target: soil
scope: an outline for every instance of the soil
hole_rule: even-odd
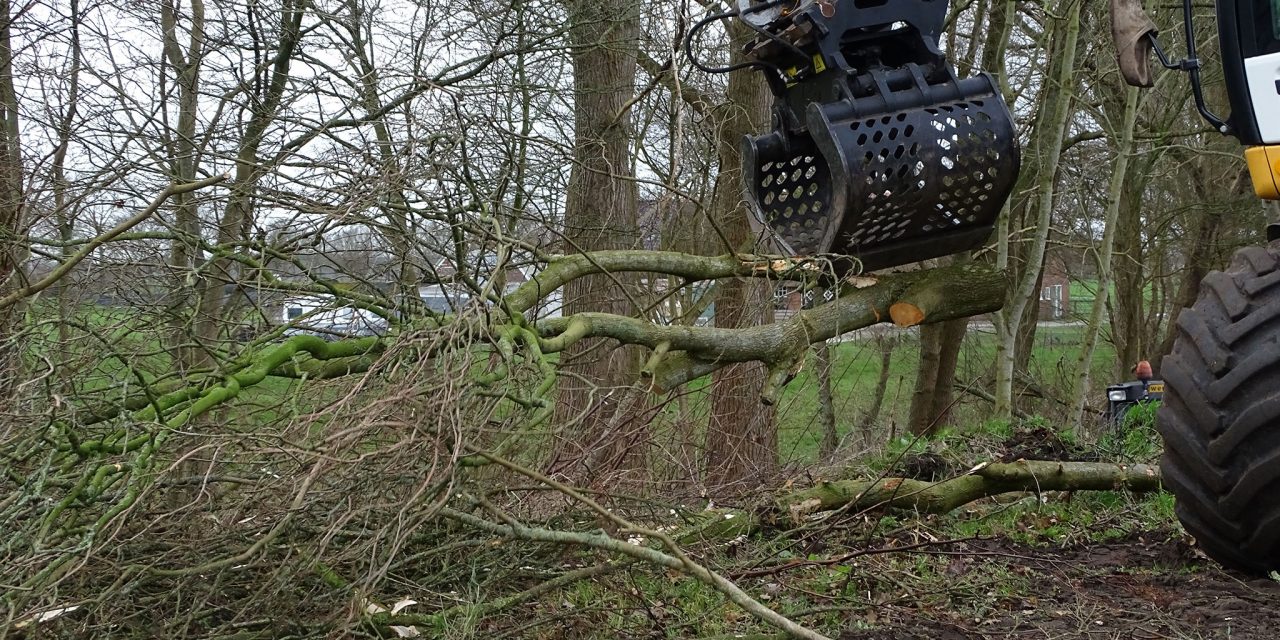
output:
[[[1065,443],[1057,433],[1046,427],[1037,427],[1030,429],[1017,431],[1002,443],[1002,452],[998,460],[1005,463],[1014,462],[1021,459],[1032,460],[1067,461],[1089,462],[1097,460],[1097,455]]]
[[[901,470],[903,477],[926,481],[939,481],[952,476],[953,472],[951,466],[945,458],[935,453],[922,453],[920,454],[909,454],[904,457],[898,466]]]
[[[965,618],[953,610],[915,607],[908,598],[878,607],[871,629],[848,630],[838,637],[842,640],[960,640],[998,638],[1104,638],[1127,639],[1185,638],[1262,639],[1280,638],[1280,583],[1226,571],[1203,557],[1180,531],[1152,531],[1117,541],[1076,547],[1031,547],[1004,540],[958,543],[930,551],[952,557],[947,573],[959,578],[966,572],[1012,571],[1026,578],[1027,593],[985,594],[992,603],[984,615]]]

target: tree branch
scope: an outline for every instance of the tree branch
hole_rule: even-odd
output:
[[[723,593],[728,599],[763,621],[785,631],[793,637],[809,640],[829,640],[824,636],[801,626],[763,605],[727,579],[697,563],[683,561],[676,557],[646,546],[636,545],[604,535],[553,530],[516,524],[508,525],[497,524],[443,505],[440,509],[441,515],[472,527],[494,534],[532,541],[562,544],[577,544],[622,555],[642,561],[688,573],[693,577]]]
[[[1136,492],[1158,491],[1162,486],[1158,468],[1142,464],[1128,465],[1109,463],[1038,461],[1021,460],[1013,463],[986,463],[959,477],[937,482],[892,478],[873,481],[853,480],[821,483],[809,489],[784,495],[778,501],[779,506],[795,518],[814,512],[848,508],[898,507],[933,513],[946,513],[977,499],[1012,492],[1027,492],[1125,489]]]
[[[812,344],[838,336],[849,331],[887,321],[895,304],[906,297],[926,305],[915,324],[967,317],[998,310],[1003,302],[1007,282],[1004,273],[984,264],[968,263],[938,269],[889,275],[873,280],[861,276],[842,284],[842,295],[833,301],[801,312],[784,322],[738,329],[690,326],[657,326],[645,320],[603,313],[583,313],[542,321],[537,326],[543,338],[562,336],[573,327],[575,338],[613,338],[625,344],[640,345],[655,349],[662,345],[672,352],[651,369],[655,386],[660,391],[669,390],[730,363],[756,361],[787,367]],[[738,260],[731,257],[705,258],[683,254],[668,254],[679,258],[664,264],[646,264],[650,260],[658,261],[658,252],[601,252],[594,255],[616,267],[647,265],[646,269],[701,279],[746,275],[777,276],[788,272],[768,264]],[[543,273],[549,277],[545,285],[531,281],[512,295],[519,295],[527,287],[550,286],[584,274],[588,269],[581,263],[566,263]],[[563,340],[547,346],[563,348],[573,341]]]
[[[681,99],[696,113],[705,117],[711,117],[715,106],[711,99],[701,91],[689,85],[675,82],[674,71],[670,62],[665,64],[660,63],[645,52],[641,51],[638,60],[640,68],[674,94],[678,94]]]
[[[226,173],[190,183],[171,185],[163,191],[144,209],[102,234],[94,238],[45,277],[36,282],[16,290],[0,300],[0,309],[4,309],[13,305],[23,299],[46,289],[64,277],[78,264],[100,247],[150,217],[172,196],[202,189],[227,180],[231,176]]]

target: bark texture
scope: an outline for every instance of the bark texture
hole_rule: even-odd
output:
[[[637,241],[637,196],[630,147],[633,138],[630,109],[637,67],[639,28],[639,3],[634,0],[566,0],[574,75],[574,159],[565,206],[564,253],[634,247]],[[585,452],[635,452],[624,465],[641,469],[640,450],[631,444],[644,435],[619,431],[614,419],[639,368],[638,352],[604,341],[580,341],[562,356],[561,371],[556,423],[566,427],[556,446],[556,460],[579,459]],[[590,311],[629,316],[636,314],[631,277],[600,272],[568,282],[564,292],[564,315]],[[588,473],[610,470],[578,470]]]
[[[900,478],[889,478],[878,480],[850,480],[820,483],[814,487],[782,496],[777,500],[781,509],[795,517],[815,512],[839,509],[861,509],[881,507],[913,509],[929,513],[946,513],[981,498],[1012,492],[1072,491],[1083,490],[1125,490],[1144,492],[1160,490],[1161,484],[1159,468],[1146,465],[1127,465],[1106,463],[1039,461],[1022,460],[1012,463],[995,463],[980,465],[968,474],[953,479],[931,482]]]
[[[933,419],[934,397],[938,389],[937,385],[942,343],[942,325],[926,325],[920,329],[920,351],[917,369],[916,383],[913,392],[907,428],[914,434],[923,435],[931,430]]]
[[[950,423],[956,402],[955,391],[956,374],[959,362],[960,350],[968,333],[970,318],[956,318],[942,323],[942,342],[939,355],[939,371],[936,381],[936,389],[933,399],[933,411],[935,429]]]
[[[761,406],[759,400],[764,390],[767,370],[762,364],[753,362],[732,365],[715,372],[712,381],[711,411],[706,440],[706,479],[709,486],[726,488],[775,472],[778,464],[776,412],[772,406]],[[760,132],[767,125],[770,95],[762,78],[756,73],[733,73],[729,77],[726,103],[718,119],[717,151],[719,170],[713,200],[713,219],[717,221],[733,251],[751,251],[755,249],[742,175],[740,144],[743,136]],[[721,328],[740,328],[770,323],[773,316],[771,283],[756,279],[734,278],[720,282],[716,301],[715,326]],[[732,62],[741,62],[741,46],[752,33],[736,22],[730,22]]]

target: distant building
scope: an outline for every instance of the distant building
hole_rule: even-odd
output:
[[[1042,278],[1038,318],[1043,321],[1059,321],[1071,319],[1070,280],[1066,266],[1058,255],[1051,255],[1046,259],[1044,273]]]

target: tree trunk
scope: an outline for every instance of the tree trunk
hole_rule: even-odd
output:
[[[1079,431],[1083,423],[1085,410],[1091,395],[1090,379],[1096,342],[1100,332],[1110,288],[1111,265],[1122,190],[1128,173],[1129,159],[1134,147],[1133,140],[1140,91],[1134,87],[1126,87],[1125,92],[1125,104],[1121,130],[1111,135],[1118,135],[1105,215],[1103,236],[1101,240],[1097,260],[1098,286],[1088,322],[1085,327],[1082,349],[1077,359],[1075,405],[1073,412],[1074,428]]]
[[[1037,133],[1041,142],[1036,146],[1037,160],[1035,169],[1034,228],[1031,247],[1026,255],[1025,266],[1016,286],[1011,290],[1009,301],[997,320],[996,405],[997,418],[1009,419],[1013,410],[1013,383],[1017,354],[1017,341],[1029,306],[1036,304],[1038,299],[1036,288],[1047,247],[1056,193],[1056,175],[1071,113],[1070,108],[1078,82],[1075,78],[1077,47],[1081,26],[1081,1],[1065,0],[1058,7],[1058,13],[1063,16],[1056,31],[1063,34],[1054,65],[1054,95],[1045,97],[1044,115],[1037,123]]]
[[[920,349],[916,381],[909,413],[907,428],[914,435],[927,435],[934,427],[933,415],[934,397],[937,391],[937,382],[942,344],[943,328],[941,324],[921,326],[919,337]]]
[[[173,70],[178,92],[176,130],[165,132],[165,144],[171,181],[179,184],[195,181],[197,165],[196,132],[200,83],[200,71],[203,60],[205,37],[204,33],[205,11],[203,0],[193,0],[189,9],[189,40],[185,50],[178,40],[178,19],[179,11],[172,0],[162,0],[160,7],[163,44],[166,61]],[[172,242],[170,250],[170,263],[172,281],[168,311],[170,319],[169,349],[177,370],[185,372],[198,367],[205,357],[191,342],[193,331],[189,302],[195,299],[194,269],[201,252],[197,242],[201,235],[201,226],[194,193],[182,193],[174,197],[174,228],[178,235]]]
[[[967,330],[969,319],[963,318],[921,327],[921,350],[915,390],[913,394],[908,423],[909,430],[913,435],[930,436],[949,423],[954,397],[954,382],[960,347]]]
[[[259,159],[259,149],[269,126],[275,119],[290,79],[289,73],[295,50],[301,36],[301,27],[304,11],[300,1],[286,0],[280,10],[281,26],[277,47],[270,52],[274,62],[269,66],[259,60],[259,69],[264,75],[250,85],[257,88],[253,95],[253,110],[238,148],[235,164],[235,175],[229,199],[217,228],[216,243],[226,246],[246,239],[251,224],[258,181],[269,171]],[[237,287],[239,264],[229,257],[216,257],[204,277],[198,302],[194,334],[202,351],[201,364],[212,365],[211,354],[221,350],[219,335],[224,323],[224,312],[228,299],[226,288]]]
[[[70,67],[67,73],[68,87],[65,108],[59,119],[57,131],[57,144],[51,162],[53,185],[55,218],[59,240],[64,243],[59,255],[65,263],[76,252],[71,245],[74,235],[76,222],[68,192],[68,182],[66,178],[66,160],[78,114],[80,89],[79,80],[82,64],[82,52],[80,38],[81,10],[79,0],[70,0],[68,14],[70,18]],[[57,348],[63,373],[62,380],[69,392],[76,369],[70,364],[75,354],[74,339],[74,329],[70,321],[75,315],[74,287],[70,286],[72,278],[68,277],[58,286],[57,295],[59,326],[59,344]]]
[[[991,8],[988,14],[986,36],[980,59],[980,69],[996,76],[1002,91],[1008,91],[1006,56],[1013,25],[1017,19],[1017,0],[992,0]]]
[[[952,424],[955,401],[955,381],[961,347],[968,332],[970,318],[961,318],[941,323],[941,346],[939,352],[939,371],[935,383],[936,389],[934,394],[932,411],[934,427],[930,430],[930,435],[939,428]]]
[[[21,287],[23,278],[22,270],[26,259],[26,251],[23,241],[26,237],[24,179],[24,170],[21,146],[18,101],[14,79],[11,33],[12,9],[9,0],[0,0],[0,102],[0,296]],[[12,392],[20,380],[21,354],[19,341],[12,339],[18,329],[24,310],[24,305],[14,304],[0,310],[0,401],[8,401]]]
[[[913,393],[907,428],[915,435],[931,435],[946,424],[950,417],[950,410],[954,396],[953,387],[960,348],[968,326],[968,319],[962,318],[922,327],[920,335],[920,351],[916,383]],[[955,258],[950,262],[957,264],[968,262],[970,257],[966,254]]]
[[[347,4],[350,12],[349,21],[344,25],[351,36],[351,63],[359,72],[362,105],[368,113],[383,114],[372,122],[385,181],[386,199],[390,206],[381,206],[381,212],[388,224],[381,232],[391,247],[396,263],[397,302],[403,306],[418,300],[419,271],[414,262],[415,235],[407,212],[411,209],[405,196],[403,181],[406,177],[405,169],[395,147],[382,99],[385,92],[367,40],[376,36],[366,32],[373,26],[367,20],[362,2],[349,0]],[[521,160],[517,165],[515,209],[523,208],[524,153],[527,153],[527,138],[531,129],[526,123],[521,132]],[[523,78],[519,83],[524,95],[525,122],[528,122],[528,80]],[[518,74],[525,74],[523,52],[519,58]],[[520,19],[524,20],[524,7],[520,6]],[[523,27],[520,36],[525,37]]]
[[[766,368],[758,362],[725,367],[713,376],[710,418],[707,433],[707,485],[724,489],[777,471],[776,409],[762,405],[760,401],[766,378]],[[770,95],[762,78],[756,73],[734,73],[729,76],[726,103],[716,121],[718,126],[717,149],[719,171],[713,196],[712,219],[717,221],[731,246],[724,249],[739,251],[753,251],[753,236],[749,220],[751,214],[743,195],[740,143],[744,136],[760,132],[768,122]],[[773,317],[772,289],[768,282],[739,278],[722,282],[716,301],[715,323],[716,327],[737,328],[769,323]],[[730,22],[731,64],[742,61],[741,46],[753,34],[737,22]]]
[[[1116,354],[1116,379],[1127,379],[1131,368],[1142,358],[1143,344],[1144,275],[1141,233],[1142,225],[1142,197],[1146,182],[1141,173],[1135,173],[1133,180],[1126,181],[1121,196],[1112,269],[1115,295],[1111,305],[1111,325]]]
[[[818,378],[819,420],[821,424],[822,434],[819,450],[820,457],[826,458],[835,452],[839,444],[839,440],[832,388],[832,361],[828,341],[820,341],[815,348],[815,372]]]
[[[890,376],[893,354],[898,343],[898,337],[880,336],[877,340],[880,350],[880,369],[871,404],[863,418],[859,427],[864,447],[869,450],[873,447],[873,431],[875,423],[879,420]]]
[[[634,0],[566,0],[574,75],[574,155],[564,214],[564,252],[630,248],[637,244],[637,194],[630,148],[632,138],[630,104],[634,91],[639,30],[639,4]],[[601,339],[580,342],[561,356],[561,375],[555,422],[563,430],[556,442],[556,464],[597,456],[597,449],[633,452],[622,458],[628,471],[644,468],[643,448],[635,445],[644,435],[606,432],[639,367],[637,351]],[[564,315],[595,311],[627,316],[635,315],[633,277],[623,274],[597,274],[574,280],[564,288]],[[599,476],[615,470],[579,468],[570,474]],[[619,459],[613,454],[602,459]]]

